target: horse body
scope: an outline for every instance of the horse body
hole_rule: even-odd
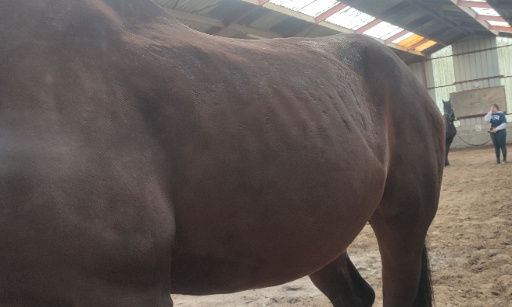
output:
[[[457,133],[456,126],[455,128],[454,122],[456,118],[450,101],[444,101],[443,99],[443,108],[444,112],[443,116],[445,121],[446,133],[445,156],[445,166],[449,166],[450,164],[448,158],[449,150],[454,139]]]
[[[51,0],[35,4],[29,1],[1,5],[0,21],[6,31],[0,32],[0,138],[0,304],[103,306],[173,306],[168,293],[199,294],[225,293],[280,284],[307,275],[338,306],[367,306],[373,303],[373,292],[356,271],[345,250],[369,220],[378,238],[383,262],[384,298],[386,306],[429,305],[426,259],[424,237],[437,209],[444,152],[444,132],[439,111],[405,65],[388,48],[360,35],[341,35],[318,39],[287,39],[260,41],[241,41],[210,36],[185,28],[150,1],[70,1],[65,4]]]
[[[205,114],[201,119],[209,125],[199,128],[200,138],[184,140],[188,153],[182,155],[185,160],[179,174],[187,179],[187,185],[180,186],[175,196],[183,205],[176,207],[177,227],[176,247],[172,256],[179,265],[171,266],[172,280],[197,276],[185,285],[175,282],[175,290],[198,295],[198,285],[204,283],[208,293],[240,290],[255,287],[279,284],[315,271],[339,256],[366,223],[382,197],[386,173],[386,157],[384,139],[377,127],[382,126],[375,110],[371,110],[364,100],[366,95],[363,82],[355,73],[317,51],[303,52],[303,47],[295,41],[270,42],[254,45],[267,51],[265,62],[252,69],[235,67],[253,80],[241,85],[239,90],[218,100],[218,104],[233,104],[217,107],[222,113]],[[287,73],[303,80],[287,80],[280,74],[274,75],[276,66],[286,67]],[[209,71],[219,71],[217,78],[230,79],[230,72],[222,73],[222,67],[229,67],[226,62],[215,68],[205,68]],[[227,50],[221,53],[243,56],[251,52],[245,43],[241,50]],[[221,223],[211,223],[211,217],[229,216],[229,227]],[[207,80],[197,88],[208,102],[211,98],[203,91],[211,85]],[[293,68],[292,59],[300,55],[306,64]],[[205,222],[201,229],[188,222],[195,219]],[[375,194],[366,193],[361,187],[367,185],[374,187]],[[348,215],[353,216],[355,223],[340,223]],[[218,269],[211,269],[211,257],[220,263]],[[332,99],[344,99],[347,104],[333,104]],[[205,253],[209,255],[203,262],[195,255]],[[200,231],[192,240],[184,235]],[[329,70],[330,65],[339,67],[334,73]],[[248,97],[258,97],[255,102],[247,102]],[[260,93],[250,94],[254,85]],[[353,83],[346,84],[342,78],[352,79]],[[352,114],[347,118],[341,118],[341,114]],[[204,150],[207,143],[216,144]],[[233,279],[240,279],[240,283],[233,284]],[[318,55],[324,59],[318,65]],[[310,90],[312,84],[320,90]],[[349,181],[344,174],[352,174]],[[312,252],[304,253],[305,246]],[[208,131],[226,131],[221,134]],[[220,63],[218,58],[211,63]]]

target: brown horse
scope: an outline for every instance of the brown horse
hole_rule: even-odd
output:
[[[204,295],[277,285],[308,275],[335,306],[371,306],[375,297],[372,289],[360,276],[347,255],[347,248],[369,220],[378,239],[383,265],[383,293],[385,306],[431,306],[425,236],[437,209],[444,160],[445,132],[441,113],[409,69],[389,49],[374,40],[357,35],[341,35],[316,39],[302,38],[250,41],[214,37],[185,28],[150,0],[19,0],[0,2],[0,305],[33,306],[173,306],[169,293]]]

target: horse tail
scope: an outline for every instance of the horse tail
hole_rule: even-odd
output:
[[[431,282],[431,274],[430,267],[429,258],[426,246],[423,246],[421,258],[421,272],[420,279],[418,287],[418,292],[413,306],[418,306],[433,307],[434,295]]]

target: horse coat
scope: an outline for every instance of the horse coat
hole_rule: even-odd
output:
[[[421,286],[426,277],[424,239],[437,207],[444,160],[444,126],[440,112],[412,73],[390,50],[368,37],[342,34],[318,39],[304,38],[246,41],[209,36],[186,28],[150,0],[39,0],[0,1],[0,238],[0,304],[71,306],[173,306],[168,293],[200,294],[225,293],[280,284],[307,275],[338,306],[372,305],[374,293],[358,274],[345,251],[368,220],[373,225],[382,251],[385,305],[394,306],[431,303]]]

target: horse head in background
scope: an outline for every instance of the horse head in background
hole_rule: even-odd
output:
[[[445,120],[446,130],[446,151],[445,166],[449,166],[450,164],[448,159],[448,155],[450,147],[453,141],[453,140],[457,133],[456,127],[454,126],[454,122],[456,118],[450,100],[446,101],[443,100],[443,105],[444,113],[443,115]]]

